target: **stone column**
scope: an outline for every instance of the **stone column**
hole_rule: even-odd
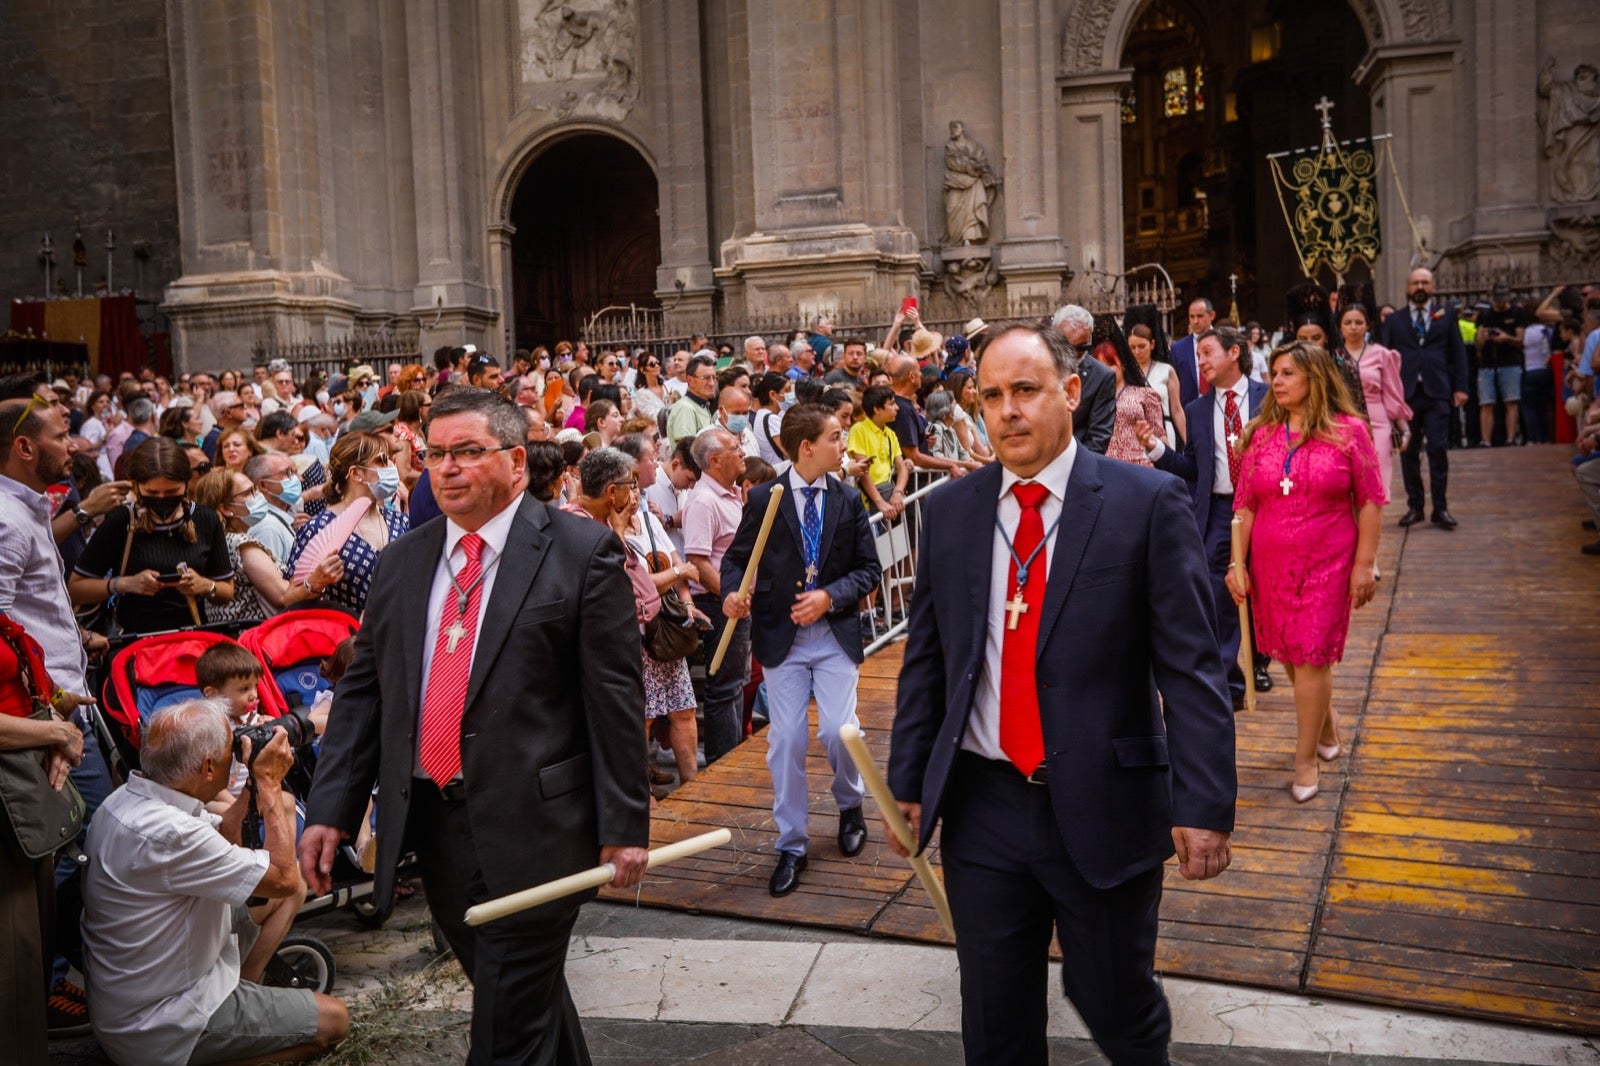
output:
[[[1414,262],[1422,261],[1406,217],[1406,205],[1432,260],[1452,243],[1450,221],[1464,214],[1467,207],[1465,167],[1450,164],[1461,161],[1468,128],[1457,89],[1456,41],[1386,45],[1369,52],[1354,76],[1371,93],[1373,135],[1392,133],[1392,169],[1385,161],[1385,179],[1380,186],[1380,209],[1385,244],[1374,277],[1379,301],[1399,302],[1404,296],[1405,279]],[[1397,190],[1396,177],[1404,190],[1404,204]]]
[[[444,344],[476,343],[494,351],[499,341],[495,297],[487,282],[488,235],[480,220],[484,218],[482,145],[478,135],[480,62],[476,46],[478,38],[474,5],[459,5],[446,0],[405,0],[407,63],[410,73],[411,163],[416,222],[417,274],[412,311],[424,324],[421,339],[423,352]]]
[[[734,313],[807,312],[820,309],[881,308],[916,289],[921,263],[916,237],[903,221],[896,142],[900,119],[895,48],[898,4],[893,0],[750,0],[745,9],[748,27],[749,115],[754,216],[752,232],[723,242],[721,276]]]
[[[1065,187],[1057,164],[1063,150],[1069,154],[1074,150],[1057,120],[1056,89],[1052,76],[1060,56],[1055,0],[999,0],[1000,86],[1003,145],[1002,238],[998,263],[1009,300],[1052,306],[1058,303],[1068,264],[1062,224]]]
[[[1060,99],[1058,126],[1062,160],[1059,183],[1060,202],[1072,208],[1064,213],[1063,231],[1075,270],[1093,269],[1119,275],[1125,268],[1123,238],[1123,188],[1120,107],[1121,91],[1132,80],[1131,70],[1101,70],[1059,77]]]
[[[323,213],[327,187],[321,167],[317,100],[326,103],[324,25],[317,12],[291,11],[269,0],[245,0],[233,5],[168,4],[174,128],[183,275],[166,289],[164,308],[172,323],[177,367],[238,364],[256,341],[303,343],[348,335],[358,306],[349,298],[350,283],[340,272]]]
[[[1538,245],[1547,235],[1538,182],[1538,164],[1541,154],[1535,86],[1540,58],[1537,54],[1537,22],[1525,4],[1512,0],[1481,0],[1463,13],[1474,20],[1472,78],[1475,118],[1471,140],[1476,150],[1469,153],[1475,164],[1469,232],[1456,235],[1455,240],[1491,238],[1530,262],[1538,257]]]
[[[662,261],[657,271],[657,295],[669,319],[692,329],[710,323],[716,282],[712,270],[707,189],[710,180],[705,141],[705,103],[698,3],[693,0],[663,0],[643,10],[651,25],[647,35],[658,76],[653,80],[657,91],[651,103],[656,127],[660,132],[657,170]]]

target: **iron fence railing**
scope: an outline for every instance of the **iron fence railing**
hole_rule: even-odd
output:
[[[882,572],[876,602],[872,607],[867,635],[870,639],[864,653],[870,655],[899,639],[906,631],[911,598],[914,592],[917,546],[925,501],[934,488],[950,478],[946,473],[915,472],[906,501],[906,509],[899,519],[887,521],[881,512],[875,512],[870,518]]]
[[[392,365],[420,364],[432,369],[431,357],[424,362],[417,336],[387,335],[361,335],[325,342],[274,344],[260,342],[253,346],[251,356],[252,366],[264,366],[279,358],[288,363],[297,381],[304,381],[314,372],[319,371],[329,376],[344,375],[353,367],[364,364],[374,368],[380,382],[387,380],[387,370]]]

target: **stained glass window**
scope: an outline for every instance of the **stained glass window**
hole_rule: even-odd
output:
[[[1201,64],[1196,64],[1193,71],[1193,111],[1198,112],[1205,110],[1204,76]]]
[[[1121,99],[1121,120],[1123,124],[1134,124],[1137,120],[1137,108],[1138,104],[1136,90],[1130,85],[1123,93]]]
[[[1164,114],[1169,117],[1181,116],[1189,113],[1190,105],[1187,70],[1183,67],[1174,67],[1167,70],[1163,77],[1164,99]]]

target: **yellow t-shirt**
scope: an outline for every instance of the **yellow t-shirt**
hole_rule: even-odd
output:
[[[877,427],[870,418],[863,418],[852,425],[847,438],[847,449],[851,454],[870,458],[870,463],[867,475],[874,485],[881,485],[892,481],[895,475],[896,466],[901,454],[901,448],[891,426]]]

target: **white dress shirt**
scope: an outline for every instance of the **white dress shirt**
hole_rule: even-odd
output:
[[[1010,761],[1000,745],[1000,676],[1006,625],[1005,604],[1009,597],[1011,552],[997,528],[992,537],[987,635],[983,667],[976,687],[962,748],[990,759]],[[1045,544],[1031,569],[1048,582],[1049,567],[1054,551],[1054,540],[1060,529],[1051,532],[1062,512],[1065,489],[1069,482],[1078,446],[1074,437],[1066,449],[1029,481],[1043,485],[1050,493],[1039,506],[1045,534]],[[1006,535],[1014,540],[1022,509],[1012,492],[1012,486],[1024,480],[1009,470],[1003,472],[997,514]]]
[[[42,649],[42,657],[54,685],[74,694],[90,695],[86,679],[87,659],[66,588],[61,558],[51,526],[53,511],[49,496],[0,474],[0,609],[26,630]]]
[[[1251,418],[1248,406],[1249,378],[1242,375],[1233,385],[1225,389],[1213,389],[1210,394],[1213,398],[1213,480],[1212,493],[1229,495],[1234,492],[1227,454],[1228,445],[1225,428],[1225,415],[1226,397],[1230,394],[1236,395],[1241,429]],[[1145,453],[1152,463],[1159,461],[1168,448],[1159,437]]]

